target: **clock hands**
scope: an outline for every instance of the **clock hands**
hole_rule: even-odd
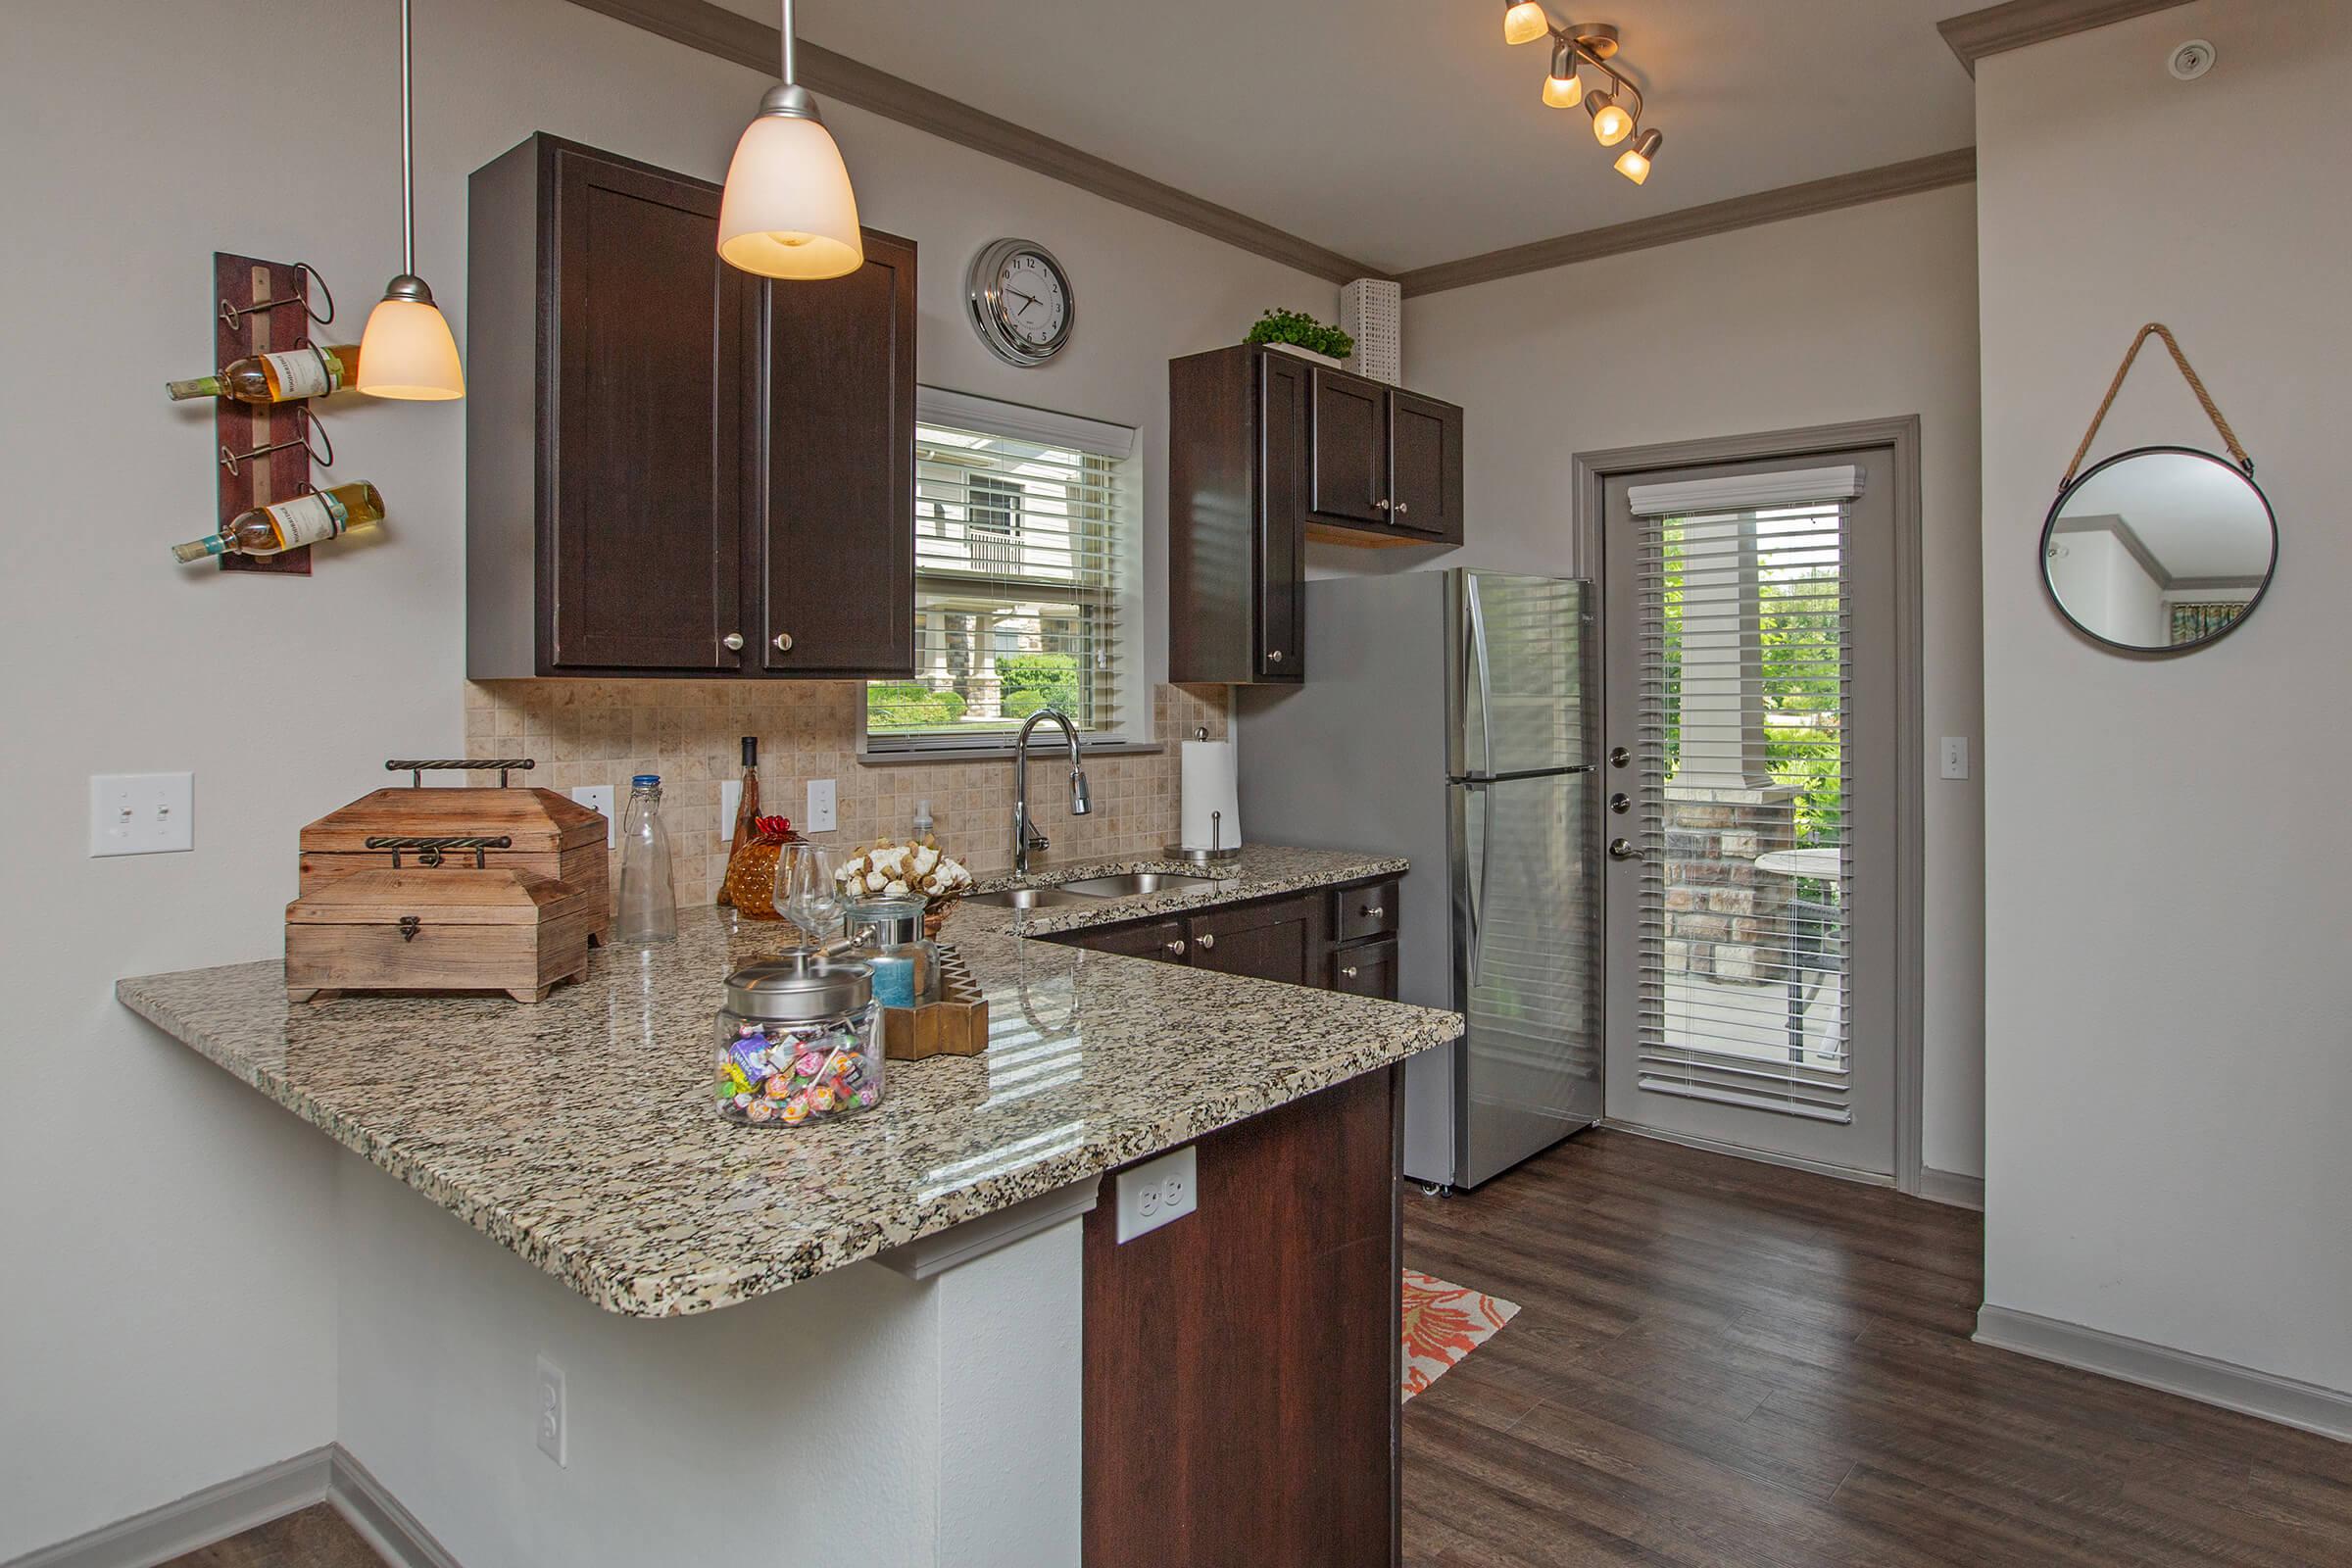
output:
[[[1015,314],[1025,314],[1027,309],[1038,303],[1036,298],[1007,287],[1005,292],[1022,301],[1021,310]]]

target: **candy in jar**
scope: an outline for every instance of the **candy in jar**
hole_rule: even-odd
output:
[[[842,947],[792,949],[735,971],[726,981],[726,1000],[714,1022],[714,1098],[720,1117],[740,1124],[764,1127],[815,1126],[875,1106],[883,1100],[883,1047],[870,964]]]

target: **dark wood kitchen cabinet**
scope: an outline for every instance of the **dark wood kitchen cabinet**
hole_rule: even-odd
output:
[[[1213,906],[1183,915],[1079,929],[1048,939],[1092,950],[1388,1000],[1396,998],[1397,879],[1392,877],[1311,892]]]
[[[843,279],[777,285],[723,265],[714,252],[720,186],[539,134],[475,172],[470,183],[467,402],[468,676],[477,680],[541,675],[835,676],[906,674],[912,669],[912,450],[916,255],[911,242],[865,230],[866,266]]]
[[[1463,415],[1459,407],[1263,347],[1243,345],[1170,361],[1170,679],[1195,683],[1296,683],[1308,673],[1301,597],[1306,540],[1376,546],[1459,544],[1463,537]]]

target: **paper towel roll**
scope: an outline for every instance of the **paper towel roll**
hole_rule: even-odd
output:
[[[1182,743],[1181,772],[1180,840],[1182,848],[1199,850],[1238,848],[1242,843],[1239,814],[1236,758],[1232,741],[1186,741]]]

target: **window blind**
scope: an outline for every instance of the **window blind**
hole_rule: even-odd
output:
[[[981,400],[957,397],[953,410],[971,424],[918,420],[915,435],[915,679],[868,684],[866,746],[869,752],[1002,748],[1029,715],[1044,706],[1061,710],[1091,738],[1117,740],[1142,727],[1136,592],[1140,524],[1132,475],[1131,431],[1026,410],[1008,410],[1004,428],[974,427],[989,408]]]
[[[1635,490],[1641,615],[1640,774],[1642,846],[1637,1052],[1640,1089],[1838,1123],[1852,1121],[1845,953],[1848,924],[1875,912],[1854,907],[1845,828],[1849,610],[1845,569],[1849,500],[1860,491],[1860,470],[1842,467]]]

